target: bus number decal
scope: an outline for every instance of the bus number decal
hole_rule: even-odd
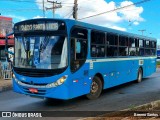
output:
[[[144,64],[144,60],[139,60],[139,65],[143,65]]]
[[[93,63],[94,62],[90,61],[90,69],[93,69]]]

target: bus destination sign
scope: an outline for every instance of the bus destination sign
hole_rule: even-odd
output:
[[[26,31],[39,30],[45,30],[45,24],[28,24],[24,25],[20,25],[19,27],[19,31]]]
[[[59,30],[59,27],[62,26],[63,26],[64,29],[64,23],[59,24],[58,22],[45,22],[47,23],[43,22],[44,23],[40,22],[42,23],[26,23],[25,25],[25,23],[17,25],[15,25],[15,31],[22,32],[37,31],[46,31],[44,30],[49,31],[55,31]]]

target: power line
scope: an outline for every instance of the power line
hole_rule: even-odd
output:
[[[73,10],[70,15],[67,17],[70,18],[72,16]]]
[[[24,1],[20,0],[2,0],[0,1],[4,1],[7,2],[5,1],[16,2],[22,2],[35,3],[39,3],[43,4],[43,2],[39,2],[31,1],[22,0]]]
[[[39,9],[28,8],[26,9],[0,9],[2,11],[19,11],[17,12],[26,11],[38,11]]]
[[[20,2],[33,3],[43,4],[43,0],[42,2],[31,1],[23,0],[0,0],[3,1],[7,2],[5,1],[16,2]],[[75,4],[73,3],[69,3],[61,2],[61,4]]]
[[[112,12],[126,8],[130,7],[131,6],[141,4],[149,1],[151,0],[143,0],[138,2],[125,6],[121,7],[111,10],[97,14],[86,17],[78,19],[79,20],[81,20],[89,18],[98,16],[104,14],[111,12]]]
[[[73,10],[71,10],[71,11],[64,15],[63,18],[65,18],[69,15],[73,13]]]
[[[46,10],[51,10],[52,8],[53,12],[53,17],[56,17],[54,16],[55,14],[55,9],[61,8],[62,6],[60,2],[59,4],[56,0],[56,2],[47,0],[47,2],[52,3],[53,6],[50,8],[46,8]]]

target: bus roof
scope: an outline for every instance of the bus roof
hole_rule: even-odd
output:
[[[114,33],[120,35],[128,36],[136,38],[142,38],[140,39],[150,40],[157,41],[156,38],[150,37],[145,36],[131,33],[118,30],[113,29],[106,27],[101,26],[87,23],[73,20],[71,19],[61,19],[55,18],[57,19],[49,18],[40,18],[36,19],[31,19],[19,22],[15,24],[15,25],[25,22],[29,21],[44,20],[44,21],[47,20],[61,20],[67,23],[67,24],[71,24],[72,26],[76,25],[82,27],[91,29],[99,31],[109,32],[110,33]]]

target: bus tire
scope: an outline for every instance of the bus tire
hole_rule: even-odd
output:
[[[137,81],[138,83],[142,82],[142,79],[143,73],[141,68],[139,68],[137,77]]]
[[[91,88],[90,93],[86,95],[87,98],[91,100],[97,99],[100,95],[102,91],[102,82],[100,78],[96,76],[93,78],[93,80],[91,86]]]

